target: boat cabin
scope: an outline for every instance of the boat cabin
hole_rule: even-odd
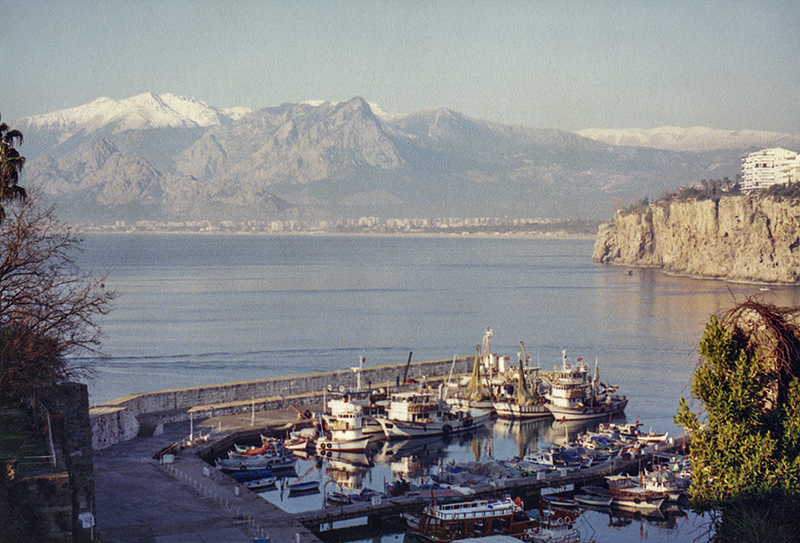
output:
[[[417,538],[430,543],[442,543],[456,540],[497,535],[521,535],[537,525],[523,510],[520,503],[509,499],[502,501],[494,501],[482,500],[427,507],[414,534]]]

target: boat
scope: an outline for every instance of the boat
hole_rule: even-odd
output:
[[[312,449],[318,436],[318,432],[316,428],[305,428],[303,429],[292,433],[289,438],[283,441],[283,447],[294,452],[300,452]]]
[[[319,491],[319,481],[299,481],[297,482],[288,484],[289,494],[295,494],[317,492]]]
[[[610,507],[612,503],[612,497],[605,497],[597,495],[585,494],[577,494],[573,497],[579,504],[591,507]]]
[[[575,528],[576,512],[558,508],[552,509],[540,512],[540,518],[535,520],[535,526],[525,538],[532,543],[580,543],[580,534],[579,529]]]
[[[690,481],[682,478],[677,474],[667,469],[658,469],[656,468],[651,471],[646,471],[640,474],[640,478],[639,483],[645,490],[665,496],[670,501],[677,502],[686,491],[689,485]]]
[[[336,391],[330,384],[327,388],[324,402],[326,414],[335,418],[352,413],[354,405],[360,407],[361,421],[361,432],[372,437],[383,437],[383,431],[380,425],[375,421],[375,417],[385,415],[385,406],[377,401],[378,394],[369,388],[362,388],[362,370],[367,357],[359,356],[359,366],[350,368],[356,373],[356,385],[354,389],[341,386]]]
[[[405,439],[443,435],[449,435],[473,431],[489,419],[491,412],[479,409],[465,408],[454,408],[438,398],[434,398],[432,393],[426,389],[415,391],[405,391],[392,393],[386,417],[380,417],[376,419],[380,424],[387,440]]]
[[[552,506],[564,508],[568,508],[577,507],[579,504],[579,502],[573,498],[552,494],[546,495],[541,495],[542,499],[546,502],[552,507]]]
[[[660,433],[656,433],[651,431],[645,434],[640,434],[635,437],[640,442],[648,444],[657,443],[663,442],[667,440],[668,436],[668,432]]]
[[[426,543],[448,543],[455,540],[500,535],[507,535],[522,539],[531,533],[538,524],[528,516],[523,509],[521,499],[506,498],[498,501],[480,500],[440,505],[434,504],[427,506],[420,517],[405,513],[405,517],[412,533],[418,541]]]
[[[327,503],[331,504],[340,505],[344,505],[352,503],[352,499],[350,495],[339,492],[332,492],[326,496]]]
[[[548,448],[530,452],[523,460],[530,463],[544,468],[561,469],[578,469],[581,467],[583,460],[578,453],[574,449],[555,446]]]
[[[216,461],[216,467],[221,471],[225,473],[238,472],[252,470],[286,470],[294,468],[297,459],[294,455],[287,451],[287,453],[250,456],[231,454],[230,458],[221,458]]]
[[[272,476],[271,477],[261,478],[242,482],[242,485],[251,490],[260,490],[276,486],[277,477]]]
[[[637,512],[648,514],[660,511],[663,504],[666,499],[664,495],[646,490],[632,477],[622,475],[606,476],[608,489],[585,486],[584,491],[599,496],[612,499],[612,505],[622,510]]]
[[[372,436],[363,433],[363,406],[358,403],[350,403],[346,397],[340,401],[341,405],[337,407],[332,415],[321,415],[328,433],[317,439],[316,444],[317,453],[321,455],[333,452],[364,452]]]
[[[517,387],[517,395],[515,399],[495,400],[492,405],[499,418],[514,420],[527,420],[545,418],[550,418],[552,415],[545,405],[545,398],[539,394],[539,386],[541,381],[538,377],[538,367],[530,370],[523,366],[523,357],[528,363],[530,358],[525,351],[524,344],[521,340],[518,354]],[[529,384],[529,374],[533,383]]]
[[[623,412],[628,402],[627,398],[612,393],[616,388],[606,386],[601,391],[597,363],[596,361],[594,378],[589,377],[587,364],[581,363],[582,358],[578,358],[576,364],[570,364],[567,360],[566,351],[563,351],[563,357],[562,364],[555,369],[550,388],[550,392],[546,394],[547,402],[546,407],[557,421],[567,421],[586,420],[606,417]]]
[[[247,481],[265,478],[269,477],[273,474],[271,469],[261,469],[259,470],[251,470],[237,471],[229,473],[228,474],[231,478],[240,483],[243,483]]]

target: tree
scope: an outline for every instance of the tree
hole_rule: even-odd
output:
[[[718,318],[712,315],[700,344],[701,361],[693,375],[691,394],[703,404],[706,421],[700,421],[701,413],[693,413],[683,397],[675,421],[691,432],[690,451],[693,467],[693,476],[689,494],[693,506],[701,510],[714,510],[722,512],[715,524],[718,541],[791,541],[800,528],[800,333],[796,323],[799,310],[781,308],[749,298]]]
[[[38,195],[33,192],[13,207],[0,228],[0,395],[7,397],[25,397],[40,387],[91,374],[91,367],[73,356],[79,353],[98,353],[101,331],[94,319],[110,310],[115,293],[105,289],[105,277],[95,277],[81,270],[74,259],[82,240],[70,227],[56,219],[53,208],[41,205]]]
[[[23,136],[20,131],[10,129],[6,123],[0,123],[0,224],[5,219],[5,209],[2,204],[9,201],[25,199],[26,190],[18,185],[19,174],[25,163],[25,158],[21,156],[13,145],[23,143]]]

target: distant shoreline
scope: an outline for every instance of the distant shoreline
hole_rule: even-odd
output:
[[[462,232],[455,233],[437,232],[292,232],[240,231],[208,230],[114,230],[86,229],[76,228],[81,235],[133,235],[137,234],[154,235],[232,235],[282,237],[379,237],[450,238],[508,239],[559,240],[596,240],[596,234],[580,233],[554,232]]]

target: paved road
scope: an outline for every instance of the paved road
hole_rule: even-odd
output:
[[[141,437],[94,453],[97,527],[104,543],[252,543],[255,536],[269,535],[273,543],[295,542],[298,533],[301,543],[320,542],[311,532],[294,521],[291,516],[223,475],[200,460],[190,448],[181,451],[172,464],[162,464],[151,456],[165,445],[189,436],[189,422],[166,425],[161,436]],[[250,417],[211,419],[195,426],[193,431],[213,429],[216,435],[250,425]],[[269,414],[257,414],[256,425],[262,424]]]

